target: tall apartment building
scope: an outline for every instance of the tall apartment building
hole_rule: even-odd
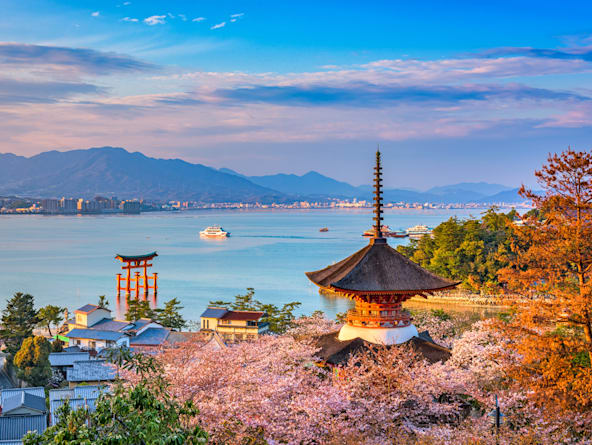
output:
[[[60,202],[56,199],[43,199],[41,202],[42,211],[45,213],[57,213],[59,210],[59,206]]]
[[[70,213],[76,213],[78,205],[78,203],[76,199],[63,197],[60,201],[59,207],[63,212]]]

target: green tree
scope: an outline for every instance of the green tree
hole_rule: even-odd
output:
[[[97,305],[100,307],[104,308],[108,308],[109,306],[109,301],[106,297],[105,295],[100,295],[98,301]]]
[[[154,319],[156,318],[154,310],[150,306],[149,301],[142,300],[128,299],[128,309],[125,315],[125,319],[129,321],[134,322],[142,318],[147,318]]]
[[[39,310],[37,315],[38,319],[38,325],[47,328],[50,336],[52,336],[51,327],[52,324],[57,327],[63,320],[63,313],[65,309],[57,306],[51,305],[47,305]]]
[[[174,298],[165,303],[164,309],[154,309],[155,316],[155,320],[164,326],[172,329],[179,330],[186,326],[187,322],[182,316],[180,312],[183,308],[180,303],[176,298]]]
[[[508,264],[507,257],[511,242],[511,225],[517,217],[516,211],[512,210],[506,214],[499,212],[497,208],[493,207],[482,214],[482,218],[462,220],[451,218],[437,226],[433,232],[433,237],[424,237],[419,240],[412,240],[410,245],[397,247],[398,251],[429,270],[447,278],[462,281],[462,287],[473,291],[496,292],[500,290],[500,283],[497,272]]]
[[[293,302],[284,304],[281,308],[273,304],[265,304],[259,301],[254,298],[255,292],[253,288],[247,288],[247,293],[243,295],[240,294],[235,296],[234,302],[228,302],[220,300],[214,301],[210,301],[210,305],[234,310],[257,311],[263,311],[265,314],[261,321],[269,323],[269,331],[276,333],[282,333],[292,326],[292,323],[295,318],[294,310],[300,306],[301,302]]]
[[[13,356],[18,352],[24,339],[33,335],[33,328],[38,324],[37,312],[34,308],[34,297],[28,294],[17,292],[7,303],[6,308],[2,311],[0,337],[5,343],[7,352]]]
[[[121,380],[117,380],[112,387],[111,393],[105,393],[100,396],[96,404],[96,410],[92,413],[85,409],[71,410],[68,403],[64,404],[58,415],[58,422],[46,430],[43,434],[29,433],[23,440],[25,445],[57,444],[91,444],[108,445],[119,444],[123,445],[152,444],[172,445],[183,444],[205,444],[209,436],[198,425],[196,419],[198,411],[191,401],[180,403],[169,393],[170,385],[164,377],[162,365],[154,358],[144,354],[132,354],[127,350],[118,350],[113,353],[111,360],[121,367],[137,374],[138,382],[131,386],[124,386]]]
[[[32,386],[46,386],[52,373],[49,359],[49,355],[51,351],[51,345],[48,340],[40,336],[26,338],[23,342],[21,347],[14,357],[14,364],[17,369],[17,376]]]

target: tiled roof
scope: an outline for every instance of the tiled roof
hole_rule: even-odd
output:
[[[222,308],[208,307],[201,315],[201,317],[206,318],[215,318],[217,319],[222,317],[229,311],[226,309]]]
[[[0,406],[4,406],[5,400],[14,396],[14,395],[18,395],[23,392],[40,397],[45,398],[45,391],[43,387],[31,387],[29,388],[17,388],[5,389],[0,392]]]
[[[2,406],[2,414],[5,415],[15,410],[22,408],[33,410],[42,413],[46,413],[45,397],[40,397],[21,390],[20,394],[16,394],[6,398]]]
[[[110,388],[106,386],[90,385],[81,385],[73,388],[63,388],[51,390],[49,392],[49,398],[50,402],[56,400],[60,400],[82,398],[98,398],[101,392],[108,392]]]
[[[75,328],[68,332],[65,336],[68,338],[74,338],[96,340],[113,341],[117,341],[125,335],[119,332],[88,329]]]
[[[0,416],[0,440],[21,440],[23,436],[29,432],[36,431],[40,434],[44,432],[47,427],[47,417],[44,415],[24,416]]]
[[[49,358],[50,364],[52,367],[73,366],[74,361],[89,360],[91,355],[87,352],[59,352],[57,353],[50,353]]]
[[[99,306],[91,304],[87,304],[75,310],[75,312],[85,313],[89,314],[88,313],[94,312],[92,311],[99,309]]]
[[[90,327],[95,330],[119,331],[120,331],[131,324],[126,321],[120,320],[116,320],[108,318],[104,318]]]
[[[115,366],[102,360],[90,360],[88,361],[83,361],[75,362],[73,367],[67,370],[67,382],[73,382],[98,381],[113,381],[116,377]]]
[[[166,340],[169,334],[170,330],[166,328],[151,328],[153,327],[147,329],[140,334],[134,337],[130,338],[130,346],[159,346],[163,344]]]
[[[264,314],[264,312],[256,311],[229,311],[220,319],[226,320],[249,321],[255,321],[260,319]]]

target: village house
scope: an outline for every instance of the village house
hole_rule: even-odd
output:
[[[33,387],[31,388],[21,388],[5,389],[0,392],[0,444],[17,444],[22,443],[22,437],[29,432],[36,431],[39,433],[43,433],[47,427],[47,411],[45,401],[45,393],[43,387]]]
[[[69,346],[77,346],[82,349],[100,351],[106,348],[123,347],[138,348],[162,346],[166,341],[171,331],[160,324],[149,319],[142,319],[132,322],[113,318],[109,309],[92,304],[88,304],[75,311],[75,318],[67,321],[68,332],[58,338],[68,342]]]
[[[264,312],[256,311],[236,311],[215,307],[208,307],[201,315],[201,332],[218,333],[225,341],[253,340],[269,331],[269,323],[261,321],[265,314]]]

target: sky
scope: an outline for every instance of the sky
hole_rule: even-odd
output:
[[[385,186],[421,189],[459,182],[492,182],[511,186],[534,185],[533,172],[543,164],[548,154],[566,149],[591,150],[592,139],[592,2],[506,1],[487,2],[463,1],[281,1],[75,1],[3,0],[0,23],[0,151],[27,156],[50,150],[66,150],[111,145],[161,158],[177,158],[218,168],[227,167],[248,175],[283,173],[303,174],[311,170],[357,185],[369,183],[376,145],[383,151]]]

